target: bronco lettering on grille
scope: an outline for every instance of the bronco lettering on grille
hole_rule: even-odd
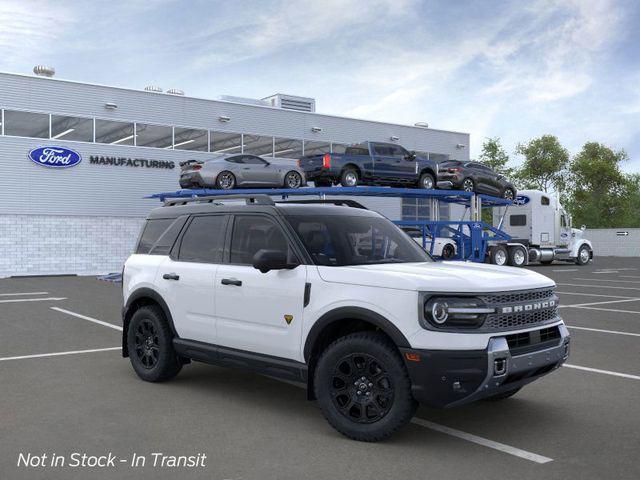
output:
[[[548,301],[538,302],[529,304],[503,307],[499,309],[499,312],[505,314],[511,313],[515,313],[527,311],[534,311],[548,308],[552,308],[556,306],[556,300],[550,300]]]

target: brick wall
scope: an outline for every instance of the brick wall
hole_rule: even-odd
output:
[[[586,229],[584,237],[592,242],[594,250],[594,256],[607,256],[636,257],[640,256],[640,228],[619,228],[615,229]],[[629,235],[624,235],[625,231]]]
[[[60,216],[40,215],[0,215],[0,276],[66,274],[93,275],[120,271],[124,262],[134,247],[144,219],[131,217]]]

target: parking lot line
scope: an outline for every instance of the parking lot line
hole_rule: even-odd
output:
[[[610,330],[599,329],[583,327],[565,325],[566,327],[570,329],[574,329],[590,331],[604,333],[621,335],[632,336],[636,336],[640,337],[640,333],[625,332]]]
[[[581,269],[554,269],[553,272],[569,272],[578,271]]]
[[[26,299],[22,298],[18,299],[4,299],[0,300],[0,303],[13,303],[26,302],[49,301],[59,301],[68,299],[65,297],[46,297],[44,298],[32,298]]]
[[[71,311],[56,307],[49,307],[53,310],[73,316],[91,322],[117,330],[122,331],[123,329],[122,327],[90,317],[76,313]]]
[[[528,460],[538,463],[547,463],[553,461],[553,459],[504,444],[497,442],[449,427],[416,417],[411,420],[413,424],[436,431],[487,447]],[[268,378],[294,386],[299,388],[306,389],[306,384],[266,375]]]
[[[586,287],[591,288],[614,288],[620,290],[636,290],[636,291],[640,290],[640,288],[636,287],[627,287],[615,285],[594,285],[582,284],[562,283],[557,283],[557,285],[566,286]]]
[[[4,361],[39,358],[59,356],[81,354],[108,351],[121,350],[121,347],[109,347],[107,348],[94,349],[58,352],[49,353],[41,354],[37,354],[20,356],[6,357],[0,358],[0,361]]]
[[[14,296],[33,295],[46,295],[50,293],[48,292],[22,292],[20,293],[4,293],[0,294],[0,296]]]
[[[572,292],[557,292],[559,291],[555,292],[558,294],[571,295],[583,296],[596,297],[616,298],[625,299],[630,299],[635,298],[637,297],[632,297],[616,295],[594,294],[594,293]]]
[[[570,307],[576,308],[580,307],[598,305],[614,303],[618,303],[631,302],[640,301],[640,298],[630,298],[626,299],[612,300],[597,302],[585,303],[581,304],[567,305],[558,305],[558,308],[572,308]]]
[[[610,312],[623,313],[636,314],[640,314],[640,311],[628,310],[613,309],[607,308],[594,307],[586,306],[573,306],[573,308],[584,309],[594,310],[601,311]]]
[[[636,380],[640,380],[640,376],[617,372],[586,367],[564,363],[563,366],[564,367],[575,369],[592,372],[596,373],[600,373],[604,374]]]
[[[542,464],[551,462],[553,459],[504,444],[471,434],[416,417],[411,420],[411,423],[459,438],[515,456],[531,461]]]
[[[585,281],[583,280],[592,281],[601,281],[617,283],[621,283],[638,284],[640,283],[640,281],[624,280],[605,279],[601,278],[596,279],[582,278],[573,278],[573,280],[578,280]]]
[[[636,275],[621,275],[618,277],[623,278],[640,278],[640,276]]]

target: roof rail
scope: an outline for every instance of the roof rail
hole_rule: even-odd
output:
[[[362,209],[368,209],[367,207],[358,202],[354,200],[346,199],[336,199],[314,200],[292,200],[280,201],[275,203],[288,204],[327,204],[339,206],[344,206]]]
[[[266,194],[231,194],[227,195],[219,195],[199,196],[195,196],[187,198],[177,198],[165,199],[164,206],[186,205],[192,203],[217,203],[223,200],[245,200],[247,204],[270,205],[275,205],[275,202]]]

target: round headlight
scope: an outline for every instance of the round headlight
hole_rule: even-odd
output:
[[[448,309],[449,311],[449,305],[445,302],[441,302],[437,301],[432,304],[431,309],[431,314],[432,318],[436,323],[441,324],[445,323],[448,318],[449,314]]]

